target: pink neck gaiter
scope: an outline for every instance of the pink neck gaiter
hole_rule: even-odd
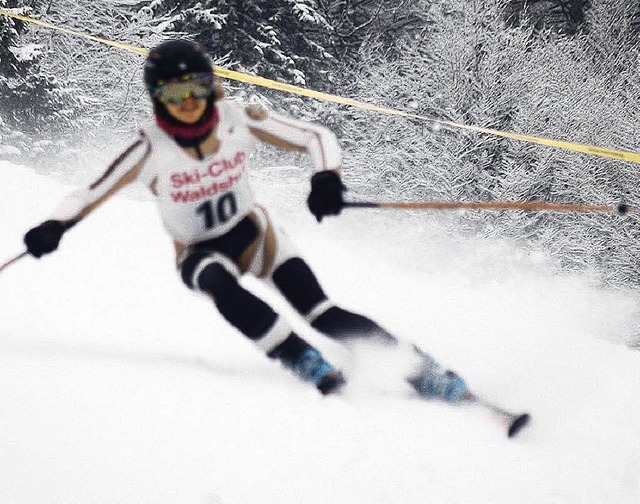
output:
[[[175,122],[171,122],[157,114],[155,116],[156,124],[164,131],[168,134],[179,139],[186,140],[193,140],[204,137],[209,134],[219,119],[218,109],[214,106],[211,113],[208,118],[201,120],[194,124],[187,124]]]

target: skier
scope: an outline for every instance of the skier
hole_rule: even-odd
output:
[[[284,232],[274,226],[266,210],[255,202],[248,178],[247,160],[259,141],[281,148],[308,153],[315,169],[307,202],[309,209],[319,223],[325,216],[341,214],[345,187],[340,178],[341,151],[335,135],[324,127],[285,117],[256,106],[248,106],[225,100],[221,84],[214,76],[210,60],[195,43],[183,39],[163,43],[150,51],[144,66],[144,79],[153,107],[155,121],[143,128],[134,143],[120,155],[93,184],[68,196],[48,220],[28,231],[24,238],[28,253],[37,258],[56,250],[63,234],[125,185],[137,180],[144,182],[155,196],[165,228],[174,240],[178,273],[187,287],[210,296],[221,315],[240,332],[250,339],[271,358],[276,359],[302,379],[312,383],[323,395],[336,391],[345,383],[345,378],[320,352],[292,330],[287,321],[262,300],[242,287],[238,280],[241,275],[251,274],[272,284],[316,331],[341,342],[368,341],[399,348],[399,341],[371,319],[335,305],[324,292],[309,266],[300,256]],[[422,397],[438,397],[449,402],[459,402],[468,391],[465,382],[453,372],[444,370],[427,354],[415,347],[410,347],[419,364],[406,379]]]

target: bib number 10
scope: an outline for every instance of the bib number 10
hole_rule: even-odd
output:
[[[196,208],[196,213],[201,214],[204,219],[205,227],[207,229],[211,229],[216,226],[225,223],[237,213],[237,203],[234,193],[228,193],[219,198],[215,203],[211,200],[206,200]]]

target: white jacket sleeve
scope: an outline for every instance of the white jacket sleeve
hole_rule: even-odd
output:
[[[257,106],[245,106],[244,112],[246,124],[252,132],[262,140],[284,148],[307,152],[310,156],[316,171],[340,169],[342,160],[341,149],[335,134],[327,128],[317,124],[294,119],[269,111]]]
[[[87,187],[70,193],[53,212],[51,219],[63,221],[78,221],[120,189],[136,179],[150,151],[150,144],[145,136],[141,135],[139,139],[130,146],[117,158],[111,164],[108,168],[97,180]]]

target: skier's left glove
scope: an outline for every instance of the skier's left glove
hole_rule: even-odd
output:
[[[57,220],[49,220],[29,230],[24,237],[24,242],[29,253],[39,259],[42,255],[50,253],[56,250],[63,234],[70,227],[62,222]]]
[[[307,200],[307,204],[310,211],[316,218],[318,222],[321,222],[323,217],[329,215],[339,215],[344,207],[343,193],[346,189],[339,176],[336,172],[329,170],[324,170],[314,174],[311,179],[311,190]]]

